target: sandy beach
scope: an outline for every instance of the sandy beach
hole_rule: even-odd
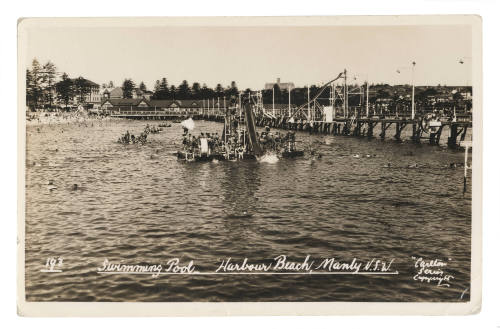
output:
[[[75,112],[31,112],[26,115],[26,126],[49,125],[62,124],[79,123],[83,123],[99,121],[106,121],[111,119],[110,117],[106,117],[98,115],[89,115],[88,113],[81,111]]]

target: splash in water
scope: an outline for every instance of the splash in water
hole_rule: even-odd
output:
[[[189,130],[193,130],[195,128],[195,124],[192,118],[189,118],[181,122],[181,126]]]
[[[268,163],[273,164],[278,162],[279,160],[279,159],[276,154],[272,153],[266,153],[265,155],[259,158],[258,159],[259,162],[264,163]]]

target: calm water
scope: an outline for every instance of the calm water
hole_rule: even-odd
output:
[[[463,163],[463,153],[426,145],[298,133],[297,139],[317,148],[323,155],[322,160],[312,161],[307,158],[280,161],[274,164],[253,162],[181,163],[172,154],[180,146],[182,129],[176,124],[155,135],[148,135],[149,143],[145,146],[117,144],[116,139],[127,130],[138,135],[146,125],[146,121],[110,120],[83,125],[75,123],[27,127],[26,218],[26,292],[28,301],[430,301],[464,301],[469,299],[471,205],[470,191],[462,197],[463,168],[449,168],[449,162]],[[198,270],[214,271],[222,259],[229,257],[240,261],[245,257],[256,263],[282,254],[300,262],[308,254],[315,258],[332,257],[348,261],[355,257],[367,261],[372,258],[395,259],[392,268],[400,273],[394,276],[333,275],[327,276],[189,276],[103,275],[96,272],[106,257],[111,262],[159,264],[178,256],[184,264],[193,259]],[[412,256],[449,261],[446,272],[454,276],[449,288],[414,281],[415,268]],[[62,273],[42,273],[47,257],[63,257]],[[198,122],[196,131],[221,131],[220,123]],[[48,189],[47,180],[52,180],[57,189]],[[81,188],[75,192],[71,188],[76,182]],[[418,168],[407,168],[417,162]]]

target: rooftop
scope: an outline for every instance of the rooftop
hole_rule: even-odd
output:
[[[100,85],[90,80],[83,78],[82,78],[85,83],[93,87],[97,87],[98,89],[100,86]],[[73,78],[75,79],[71,79],[74,84],[79,78]]]
[[[280,77],[279,79],[278,77],[276,82],[268,83],[266,83],[264,89],[268,90],[273,89],[274,85],[279,85],[277,86],[281,89],[293,89],[295,88],[294,83],[290,82],[281,82]]]

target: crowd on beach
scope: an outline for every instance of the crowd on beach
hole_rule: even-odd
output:
[[[76,123],[80,125],[85,124],[91,121],[94,122],[96,121],[99,122],[112,119],[110,117],[98,115],[90,115],[85,111],[61,112],[38,111],[36,112],[32,112],[26,113],[26,125],[28,126],[60,124],[65,124]]]

